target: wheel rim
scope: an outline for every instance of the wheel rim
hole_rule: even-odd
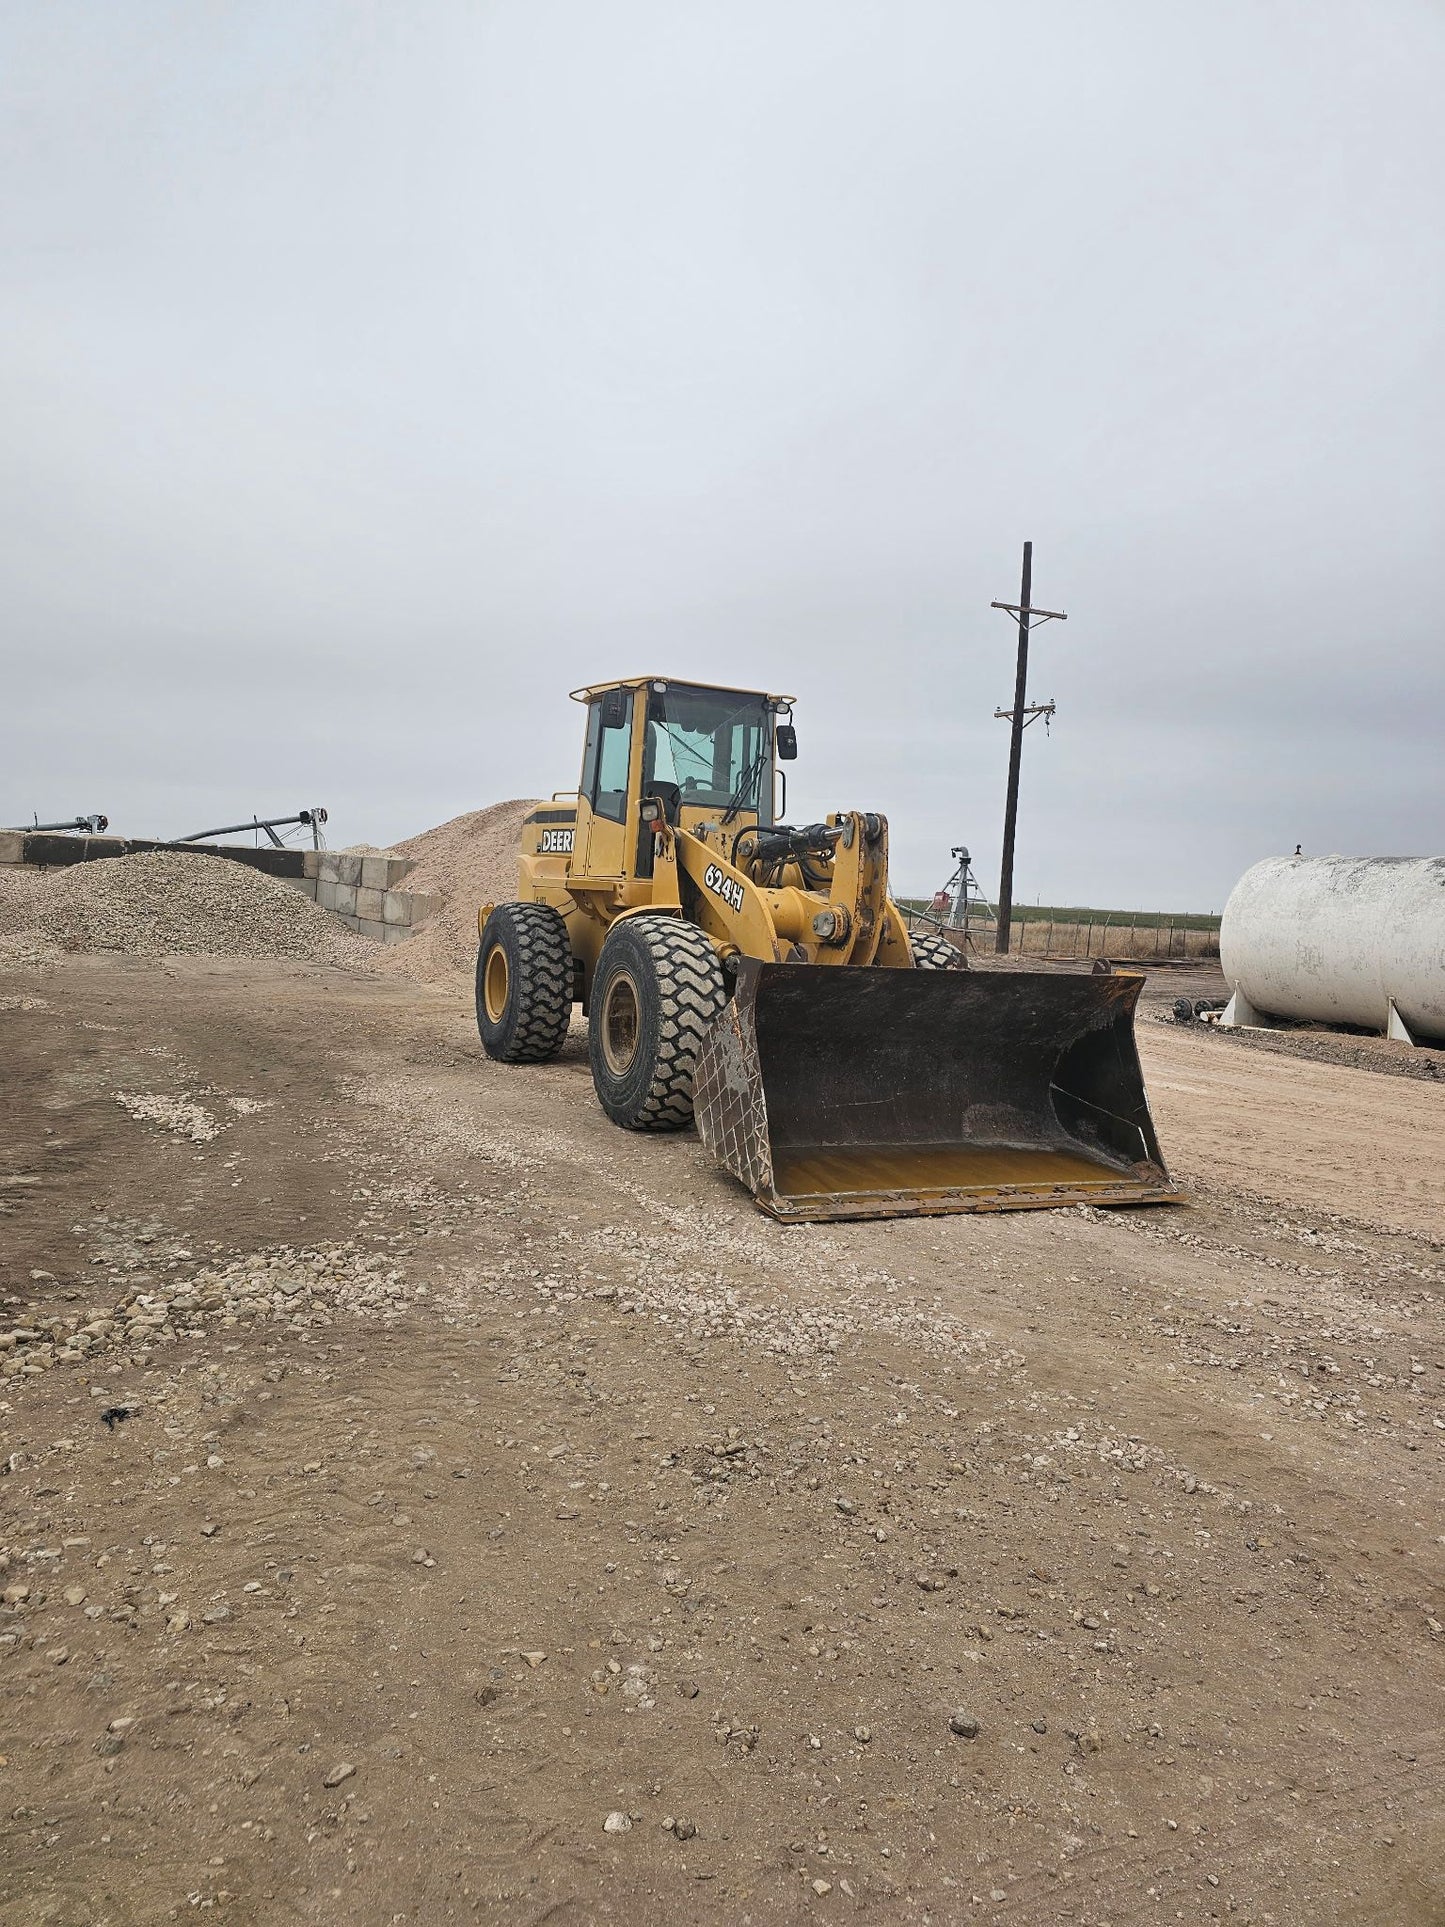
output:
[[[603,1053],[609,1069],[616,1076],[624,1076],[630,1068],[637,1053],[640,1025],[640,1012],[636,986],[628,974],[619,973],[609,986],[605,996],[601,1025]]]
[[[484,1004],[488,1018],[494,1023],[499,1023],[504,1016],[509,994],[509,968],[504,950],[497,944],[490,953],[484,969],[483,990]]]

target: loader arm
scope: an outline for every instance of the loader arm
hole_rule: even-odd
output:
[[[908,969],[913,961],[902,917],[887,895],[887,819],[861,812],[845,812],[829,819],[829,831],[836,832],[826,891],[786,882],[775,888],[760,884],[719,847],[723,837],[659,825],[654,854],[654,904],[677,902],[724,951],[768,961],[810,962],[826,966],[871,965]]]

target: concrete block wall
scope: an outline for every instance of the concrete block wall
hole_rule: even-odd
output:
[[[353,930],[382,944],[405,941],[445,904],[443,897],[401,890],[397,886],[416,865],[405,857],[219,845],[181,846],[186,853],[233,860],[270,873],[338,916]],[[143,850],[170,850],[176,847],[145,840],[0,830],[0,865],[30,864],[53,867],[122,856]]]
[[[358,933],[380,943],[404,942],[443,906],[443,897],[405,891],[396,887],[415,866],[411,858],[311,850],[303,853],[305,875],[290,881]]]

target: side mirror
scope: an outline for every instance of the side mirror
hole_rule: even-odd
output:
[[[601,726],[605,729],[622,729],[627,726],[630,714],[630,690],[615,686],[604,693],[601,704]]]
[[[775,736],[777,755],[780,761],[797,760],[797,740],[795,727],[789,723],[776,725]]]

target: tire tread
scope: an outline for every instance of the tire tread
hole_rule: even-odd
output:
[[[909,934],[915,969],[954,970],[964,967],[963,955],[945,937],[927,932],[914,932]]]
[[[513,943],[511,995],[520,999],[513,1035],[505,1053],[495,1052],[482,1035],[489,1054],[507,1063],[541,1063],[556,1057],[568,1032],[573,1002],[573,961],[565,921],[551,905],[532,902],[512,902],[496,906],[486,926],[489,932],[495,919],[504,918],[511,928]],[[481,968],[487,945],[484,931],[478,962],[477,1002],[479,1030],[483,1015]]]
[[[630,917],[624,927],[645,945],[654,969],[660,1001],[658,1044],[652,1078],[645,1096],[627,1119],[616,1118],[631,1129],[664,1131],[685,1129],[693,1117],[693,1082],[697,1056],[705,1034],[728,998],[721,965],[711,940],[698,927],[679,918],[661,915]]]

